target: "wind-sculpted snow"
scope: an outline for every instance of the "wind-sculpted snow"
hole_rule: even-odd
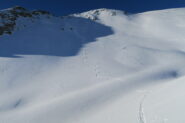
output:
[[[185,25],[184,21],[185,17],[185,10],[182,8],[148,12],[131,15],[121,11],[105,9],[99,9],[63,17],[55,17],[54,15],[40,11],[34,12],[34,16],[30,17],[18,16],[15,21],[16,25],[13,29],[11,34],[3,32],[0,38],[0,123],[114,123],[174,123],[185,122],[184,115],[184,93],[185,85],[184,81],[185,69],[185,46],[184,39]],[[13,9],[8,9],[0,12],[6,12]]]

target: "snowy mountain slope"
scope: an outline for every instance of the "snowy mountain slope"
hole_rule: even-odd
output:
[[[185,103],[183,91],[185,87],[184,81],[185,69],[185,41],[184,37],[185,25],[184,21],[185,17],[185,9],[172,9],[148,12],[131,15],[121,11],[106,9],[99,9],[77,14],[70,15],[65,17],[57,17],[44,11],[29,11],[21,7],[16,7],[0,11],[0,85],[0,122],[5,123],[98,123],[110,123],[114,122],[119,123],[180,123],[185,121],[183,115],[185,112],[183,104]]]

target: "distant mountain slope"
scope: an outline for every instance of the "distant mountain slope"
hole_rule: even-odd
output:
[[[123,11],[107,9],[99,9],[67,16],[59,17],[55,16],[48,12],[39,10],[37,11],[31,11],[19,6],[0,11],[0,123],[101,123],[176,123],[185,121],[183,114],[185,113],[184,106],[184,92],[185,86],[184,82],[185,68],[185,9],[172,9],[148,12],[136,14],[129,14]]]
[[[1,37],[4,39],[0,43],[0,56],[9,57],[14,57],[18,54],[26,55],[43,55],[66,56],[71,56],[77,54],[81,47],[86,43],[95,41],[96,38],[101,37],[112,34],[113,32],[111,28],[98,23],[84,18],[71,16],[72,17],[56,17],[44,11],[33,11],[31,12],[23,8],[19,7],[14,7],[16,8],[12,8],[5,10],[1,11],[2,23],[0,27],[1,35],[8,34],[12,36]]]

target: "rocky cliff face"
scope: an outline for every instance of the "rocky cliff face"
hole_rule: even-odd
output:
[[[0,11],[0,35],[7,34],[11,34],[14,29],[14,28],[16,24],[16,20],[21,17],[26,18],[33,18],[40,15],[50,15],[50,13],[46,11],[39,10],[33,11],[29,11],[26,9],[22,7],[18,6],[8,9]]]

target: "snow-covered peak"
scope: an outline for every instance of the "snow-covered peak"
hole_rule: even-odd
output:
[[[12,33],[17,25],[17,20],[20,20],[20,18],[28,18],[28,21],[31,20],[40,18],[44,16],[48,18],[52,17],[56,17],[50,13],[46,11],[38,10],[31,11],[23,7],[17,6],[15,7],[14,7],[6,9],[0,11],[0,36],[4,34],[12,34]],[[89,19],[94,21],[95,20],[100,20],[103,18],[110,17],[118,15],[123,15],[127,14],[126,12],[117,10],[109,9],[101,8],[103,9],[99,9],[91,10],[86,12],[75,14],[70,15],[66,17],[65,16],[61,17],[67,19],[68,17],[81,18]]]
[[[87,18],[93,20],[98,20],[100,16],[103,16],[101,15],[106,16],[114,16],[122,14],[123,15],[124,13],[124,15],[128,13],[123,11],[111,9],[101,8],[102,9],[97,9],[88,11],[86,12],[76,14],[72,14],[74,15],[72,16],[81,17]]]

